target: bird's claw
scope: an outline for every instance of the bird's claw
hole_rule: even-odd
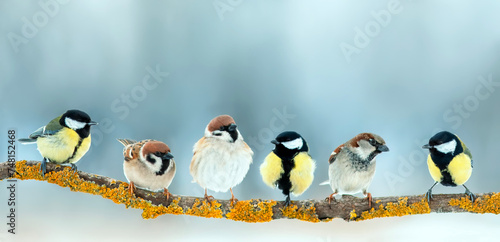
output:
[[[40,167],[40,171],[42,175],[43,179],[46,172],[46,159],[44,158],[41,163]]]
[[[288,207],[291,203],[290,196],[287,196],[284,203],[284,207]]]
[[[168,191],[168,189],[167,188],[164,188],[164,189],[163,193],[166,197],[167,202],[172,194]]]
[[[470,191],[470,190],[466,188],[465,194],[468,196],[473,204],[476,199],[476,196],[471,192]]]
[[[428,202],[429,204],[430,202],[430,201],[432,198],[432,191],[430,188],[425,195]]]
[[[211,198],[213,201],[214,197],[210,195],[210,196],[205,194],[204,198],[207,202],[211,202]]]
[[[234,197],[233,196],[230,200],[231,204],[232,207],[233,205],[234,204],[238,202],[238,201],[239,200]]]
[[[331,201],[334,200],[334,195],[335,197],[336,193],[332,193],[332,194],[325,198],[325,200],[327,200],[329,204],[330,205],[331,205]]]
[[[134,194],[135,186],[133,182],[130,182],[128,189],[129,189],[130,196],[133,196]]]
[[[371,193],[366,193],[366,194],[368,201],[369,209],[373,208],[372,207],[372,197]]]

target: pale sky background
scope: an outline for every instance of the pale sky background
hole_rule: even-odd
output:
[[[115,138],[154,139],[166,142],[171,148],[177,164],[177,174],[169,189],[174,194],[202,196],[204,191],[192,181],[188,168],[192,155],[192,146],[201,137],[208,122],[217,115],[229,114],[234,117],[243,136],[255,152],[254,161],[246,178],[234,191],[238,199],[258,198],[284,200],[281,191],[267,188],[261,180],[258,167],[274,146],[268,142],[283,130],[296,130],[308,141],[311,155],[318,162],[313,185],[297,199],[323,199],[331,193],[331,188],[317,185],[327,179],[327,159],[334,148],[361,132],[374,132],[385,139],[391,151],[378,156],[377,169],[370,191],[374,197],[424,194],[433,183],[425,162],[427,153],[420,148],[436,131],[447,130],[458,134],[471,150],[474,158],[474,172],[466,184],[473,193],[500,192],[498,154],[500,126],[500,54],[500,3],[495,1],[320,1],[219,0],[215,1],[60,1],[22,1],[0,0],[0,105],[1,157],[5,157],[7,130],[14,127],[19,137],[24,137],[69,109],[82,109],[101,125],[92,128],[92,149],[77,163],[79,170],[125,180],[122,169],[122,146]],[[73,192],[45,182],[21,181],[18,190],[18,234],[10,237],[5,226],[0,226],[0,241],[103,241],[120,240],[245,241],[261,240],[312,241],[330,241],[353,239],[364,241],[471,240],[497,239],[500,234],[500,217],[493,215],[456,214],[436,214],[347,223],[339,219],[329,223],[314,224],[292,220],[281,220],[263,224],[252,224],[223,220],[168,215],[152,220],[142,220],[139,210],[130,210],[97,196]],[[17,146],[18,159],[42,160],[35,145]],[[451,188],[437,185],[434,193],[464,193],[463,187]],[[6,189],[1,189],[0,214],[7,214]],[[229,199],[229,193],[212,193],[216,198]],[[158,68],[162,75],[150,75]]]

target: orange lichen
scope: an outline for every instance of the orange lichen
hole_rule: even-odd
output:
[[[193,205],[185,214],[190,215],[203,217],[210,218],[222,218],[223,213],[221,209],[221,204],[214,200],[208,203],[205,199],[201,203],[199,199],[196,199],[195,203]]]
[[[21,161],[16,163],[16,169],[19,174],[15,174],[14,178],[26,180],[30,179],[44,181],[64,187],[68,187],[73,191],[83,192],[95,195],[99,195],[105,198],[109,199],[118,204],[123,204],[128,208],[141,209],[143,210],[142,217],[146,219],[156,218],[157,216],[168,213],[173,214],[182,214],[183,210],[178,204],[179,200],[175,200],[166,208],[162,205],[154,205],[149,201],[129,195],[126,183],[122,183],[116,188],[110,188],[103,185],[98,185],[93,182],[86,181],[80,178],[77,173],[67,166],[62,171],[54,172],[54,171],[46,173],[44,178],[41,176],[40,169],[40,165],[32,166],[26,165],[27,161]]]
[[[450,206],[457,206],[467,211],[477,213],[487,213],[500,214],[500,193],[494,193],[491,195],[485,195],[479,198],[472,204],[471,200],[465,197],[461,197],[460,199],[452,199],[448,202]]]
[[[272,220],[273,213],[272,208],[277,203],[273,200],[269,201],[253,200],[254,199],[246,201],[239,201],[231,208],[229,213],[225,214],[227,218],[232,220],[256,223],[257,222],[268,222]]]
[[[427,214],[431,212],[431,210],[427,202],[424,197],[420,202],[414,203],[408,206],[408,197],[399,198],[398,203],[394,203],[390,202],[385,207],[381,204],[378,210],[375,210],[375,208],[371,208],[371,210],[362,212],[359,217],[353,217],[353,210],[351,213],[351,220],[359,221],[364,220],[376,218],[387,217],[402,216],[416,214]]]
[[[316,209],[313,203],[308,203],[303,205],[299,208],[295,205],[292,204],[285,208],[281,209],[283,216],[290,218],[293,218],[298,219],[304,221],[312,222],[316,223],[322,221],[320,220],[319,220],[316,213]]]
[[[172,201],[167,208],[167,209],[166,213],[170,214],[179,215],[183,214],[184,212],[182,207],[177,204],[179,203],[181,199],[179,196],[179,198]]]
[[[357,217],[357,215],[354,208],[350,213],[350,220],[355,220]]]

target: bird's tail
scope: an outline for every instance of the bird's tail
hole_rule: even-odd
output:
[[[329,180],[327,180],[325,181],[320,183],[319,185],[329,185],[330,184]]]
[[[29,144],[36,143],[37,140],[36,139],[28,138],[21,138],[17,140],[22,144]]]
[[[119,142],[125,146],[128,146],[126,145],[137,143],[135,140],[127,139],[117,139]]]

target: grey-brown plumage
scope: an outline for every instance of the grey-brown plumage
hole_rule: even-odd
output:
[[[385,144],[385,142],[379,135],[368,133],[362,133],[336,148],[331,155],[329,161],[329,183],[333,191],[333,192],[328,198],[330,202],[335,194],[341,194],[339,195],[347,194],[352,195],[361,192],[368,197],[369,203],[371,207],[371,194],[367,192],[367,190],[371,182],[375,172],[376,161],[375,157],[382,152],[390,151]]]
[[[124,159],[123,167],[125,176],[130,183],[129,190],[132,195],[135,186],[154,192],[163,190],[168,199],[170,195],[168,188],[174,178],[176,170],[175,163],[169,147],[162,142],[153,140],[145,140],[138,142],[128,139],[119,139],[117,140],[125,146],[123,151]]]

